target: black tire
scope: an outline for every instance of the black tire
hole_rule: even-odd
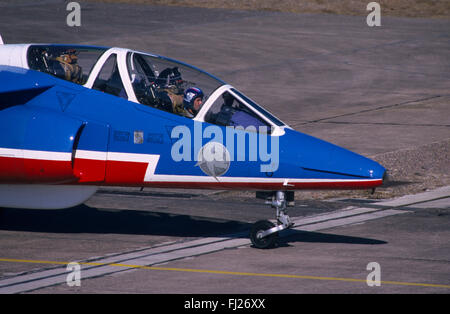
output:
[[[278,232],[269,235],[263,238],[259,238],[259,234],[265,231],[274,227],[276,226],[271,222],[266,220],[262,220],[257,222],[253,225],[253,226],[250,233],[250,239],[252,243],[255,248],[264,249],[272,248],[275,244],[278,236]]]

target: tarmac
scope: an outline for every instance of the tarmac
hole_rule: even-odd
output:
[[[320,14],[302,14],[81,2],[81,27],[67,27],[66,1],[17,1],[0,1],[0,33],[6,43],[46,42],[87,44],[126,47],[168,56],[200,67],[235,86],[295,129],[382,161],[400,180],[390,188],[375,193],[345,194],[296,193],[297,203],[288,213],[296,222],[295,229],[281,233],[278,247],[268,250],[253,249],[247,237],[251,224],[258,220],[275,218],[275,211],[249,193],[231,193],[219,191],[136,189],[103,189],[85,204],[72,209],[52,211],[0,208],[0,293],[165,293],[193,294],[406,293],[450,293],[450,191],[448,187],[450,170],[450,20],[383,17],[381,27],[368,27],[364,17]],[[68,285],[68,262],[78,262],[81,267],[81,286]],[[372,270],[378,268],[380,275],[379,285],[370,285]]]

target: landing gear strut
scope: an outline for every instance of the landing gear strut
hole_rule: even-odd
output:
[[[276,208],[276,213],[277,223],[276,225],[270,221],[266,220],[262,220],[255,223],[251,229],[250,236],[251,241],[254,247],[262,249],[270,248],[274,246],[277,240],[279,231],[292,227],[293,225],[290,218],[287,214],[287,205],[288,205],[287,192],[283,191],[279,191],[268,194],[266,193],[256,197],[266,197],[266,204],[270,204],[274,208]],[[293,202],[293,191],[288,196]]]

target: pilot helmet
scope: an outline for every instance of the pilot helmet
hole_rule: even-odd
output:
[[[184,107],[184,108],[189,110],[195,113],[197,113],[197,111],[194,107],[194,103],[195,99],[199,98],[203,99],[204,95],[203,91],[199,88],[195,87],[189,87],[184,93],[183,99]]]
[[[161,72],[156,81],[157,84],[161,87],[175,86],[180,84],[182,81],[181,73],[179,72],[178,67],[173,67],[175,68],[167,68]]]

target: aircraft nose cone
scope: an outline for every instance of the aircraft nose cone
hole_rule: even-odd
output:
[[[369,178],[378,179],[383,179],[386,175],[386,169],[382,166],[376,162],[370,159],[369,159],[362,156],[361,157],[366,159],[366,162],[363,164],[362,169],[362,174],[367,173]],[[365,169],[363,168],[366,167]]]
[[[304,154],[301,163],[304,170],[320,173],[327,177],[334,178],[353,179],[382,179],[385,174],[385,168],[375,161],[343,148],[327,143],[323,143],[311,154]]]
[[[345,149],[341,148],[335,148],[332,155],[334,160],[339,162],[335,162],[335,167],[338,168],[341,173],[356,177],[374,179],[382,179],[386,174],[385,168],[375,161]]]
[[[291,136],[286,138],[286,146],[291,148],[290,152],[297,157],[295,162],[302,168],[302,175],[307,178],[334,179],[341,179],[382,180],[387,170],[377,162],[349,150],[299,132],[293,132],[291,133],[285,132]],[[296,142],[296,146],[291,144]]]

